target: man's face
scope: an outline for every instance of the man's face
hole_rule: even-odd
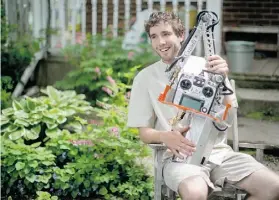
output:
[[[179,50],[181,46],[181,42],[182,42],[184,38],[183,36],[179,37],[175,34],[173,29],[171,25],[167,23],[161,22],[160,23],[150,28],[150,36],[152,47],[161,58],[162,58],[163,62],[168,63],[166,64],[171,64],[174,58],[176,57]]]

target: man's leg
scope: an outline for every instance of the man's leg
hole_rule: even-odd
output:
[[[206,182],[202,177],[198,176],[193,176],[185,179],[179,184],[178,191],[179,194],[182,199],[183,200],[206,200],[208,195],[208,186]]]
[[[279,176],[270,170],[266,168],[265,169],[261,169],[253,173],[236,184],[238,187],[242,188],[247,191],[250,195],[248,199],[249,200],[279,200]]]
[[[251,156],[243,153],[230,151],[226,155],[221,165],[213,169],[211,173],[211,180],[215,185],[223,186],[227,182],[231,184],[234,184],[238,187],[247,191],[250,195],[249,200],[279,200],[279,178],[276,174],[260,163],[258,162]]]
[[[170,160],[165,163],[163,170],[163,177],[165,182],[168,187],[174,191],[179,193],[179,194],[183,200],[187,199],[188,200],[206,200],[207,198],[209,187],[214,189],[214,185],[209,178],[209,174],[214,165],[208,164],[202,167],[194,165],[186,164],[187,163],[171,162]]]

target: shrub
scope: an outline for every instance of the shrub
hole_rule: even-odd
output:
[[[87,100],[92,102],[94,106],[98,97],[99,100],[104,95],[101,89],[107,82],[106,77],[110,76],[117,81],[130,85],[129,81],[135,76],[137,70],[142,68],[158,59],[152,52],[148,45],[140,45],[140,51],[131,51],[122,49],[122,38],[112,39],[114,38],[107,38],[105,44],[102,39],[98,36],[95,38],[90,38],[82,45],[78,45],[70,46],[64,49],[64,54],[71,64],[76,67],[73,71],[69,72],[63,80],[56,83],[56,86],[61,89],[73,89],[80,93],[86,94]],[[132,69],[133,73],[130,73]]]
[[[11,96],[11,91],[13,88],[13,82],[11,77],[7,76],[2,76],[1,79],[1,110],[6,108],[10,106],[11,106],[11,101],[12,103]]]
[[[76,95],[76,91],[67,91],[61,92],[50,86],[48,86],[46,90],[41,91],[48,96],[42,96],[38,98],[33,98],[27,97],[19,101],[13,100],[12,107],[2,110],[1,123],[2,130],[4,133],[4,137],[12,140],[16,140],[22,137],[26,140],[37,140],[40,136],[40,139],[51,138],[65,128],[72,129],[80,131],[85,121],[78,117],[77,114],[82,114],[93,110],[89,103],[83,100],[86,96],[82,95]]]
[[[146,166],[141,160],[151,153],[138,139],[137,131],[126,127],[125,123],[127,115],[126,100],[120,97],[127,86],[114,86],[118,88],[111,98],[118,99],[119,104],[107,110],[97,109],[100,116],[107,117],[102,125],[87,125],[86,120],[77,115],[92,109],[87,102],[83,100],[84,95],[77,95],[72,91],[66,91],[62,92],[50,87],[43,92],[48,95],[37,98],[28,98],[13,102],[13,107],[2,111],[3,117],[1,159],[1,190],[4,197],[10,196],[14,199],[32,199],[39,195],[38,199],[55,199],[55,195],[60,199],[81,198],[85,197],[107,199],[151,199],[153,187],[152,180],[146,173]],[[68,127],[72,123],[72,128]]]
[[[4,10],[5,4],[4,5],[1,0],[1,79],[7,79],[8,76],[14,81],[10,81],[9,86],[11,87],[6,88],[4,84],[1,84],[2,87],[0,91],[4,93],[4,95],[1,94],[1,107],[3,101],[2,96],[6,100],[10,96],[9,92],[13,91],[21,76],[26,68],[30,63],[33,57],[35,52],[39,51],[39,41],[42,39],[36,40],[28,33],[21,34],[17,34],[18,26],[14,24],[7,24],[7,20],[5,16],[5,8]],[[11,39],[11,35],[17,35],[16,39],[12,38]],[[4,107],[6,106],[4,103]]]

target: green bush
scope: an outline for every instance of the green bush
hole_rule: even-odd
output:
[[[2,76],[1,79],[1,110],[6,108],[10,106],[11,106],[12,99],[11,98],[11,92],[8,92],[12,90],[13,86],[13,82],[11,77],[7,76]]]
[[[126,50],[122,49],[122,38],[120,37],[116,39],[112,38],[107,38],[105,42],[98,36],[93,38],[89,38],[84,44],[80,45],[69,46],[64,49],[65,58],[75,67],[75,70],[71,71],[63,80],[56,83],[56,86],[61,89],[73,89],[80,93],[86,94],[87,99],[95,105],[97,98],[99,99],[104,96],[102,88],[107,82],[107,76],[110,76],[117,81],[130,85],[130,82],[138,70],[159,59],[154,54],[150,46],[145,44],[139,45],[139,49],[136,51]],[[133,73],[130,73],[132,69]]]
[[[5,4],[2,3],[1,6],[1,79],[3,80],[4,77],[9,77],[14,81],[10,82],[11,87],[7,88],[3,85],[1,87],[6,89],[2,90],[1,88],[1,92],[4,92],[6,96],[13,91],[15,87],[27,66],[29,65],[34,55],[39,49],[39,40],[34,40],[31,34],[27,33],[21,34],[23,35],[18,34],[18,26],[14,24],[7,24],[7,20],[5,16]],[[11,35],[17,35],[16,39],[12,38],[11,39]],[[1,105],[2,103],[2,97],[1,99]]]
[[[1,171],[1,186],[2,196],[6,197],[10,196],[14,199],[32,199],[39,195],[38,199],[53,199],[57,198],[62,199],[84,198],[86,197],[104,199],[152,199],[153,184],[151,177],[147,176],[146,167],[142,161],[151,151],[139,142],[137,131],[126,127],[127,107],[126,109],[127,100],[122,98],[126,86],[117,83],[115,92],[110,98],[118,101],[118,105],[101,104],[109,109],[96,109],[98,115],[106,118],[102,124],[96,125],[87,125],[86,121],[77,115],[93,109],[83,99],[85,95],[77,95],[72,91],[58,91],[49,86],[44,92],[47,96],[36,98],[27,98],[23,100],[13,102],[13,107],[2,111],[4,119],[2,124]]]
[[[2,110],[1,124],[3,135],[5,139],[16,140],[22,137],[27,140],[33,140],[51,138],[65,128],[72,129],[76,131],[80,131],[82,127],[86,122],[76,115],[88,112],[93,109],[88,102],[84,101],[85,95],[76,95],[76,91],[67,91],[61,92],[50,86],[49,85],[46,89],[41,91],[48,96],[42,96],[38,98],[33,98],[27,97],[19,101],[13,100],[12,107]]]

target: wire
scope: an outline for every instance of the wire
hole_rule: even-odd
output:
[[[212,122],[215,128],[219,131],[223,131],[227,130],[228,126],[227,126],[224,128],[223,129],[219,127],[218,126],[215,122]]]
[[[234,93],[233,90],[232,90],[225,85],[225,82],[223,82],[222,85],[224,86],[223,90],[224,92],[219,93],[222,95],[230,95]],[[225,92],[225,91],[229,91],[230,92]]]

